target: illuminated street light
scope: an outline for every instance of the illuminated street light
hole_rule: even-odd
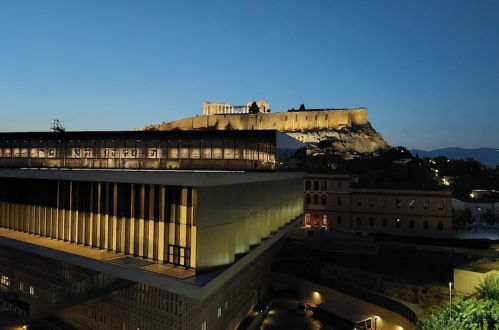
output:
[[[449,302],[451,306],[452,303],[452,282],[449,282]]]

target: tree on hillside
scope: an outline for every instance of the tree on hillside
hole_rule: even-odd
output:
[[[251,105],[249,109],[249,113],[254,114],[258,113],[260,112],[260,108],[258,106],[255,101],[251,104]]]

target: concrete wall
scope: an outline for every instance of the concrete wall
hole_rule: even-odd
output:
[[[207,268],[227,264],[234,262],[236,254],[247,253],[252,245],[260,244],[261,240],[268,237],[278,229],[303,213],[302,180],[297,178],[292,180],[282,180],[210,187],[202,187],[198,189],[197,200],[197,214],[196,219],[197,229],[196,268]]]
[[[454,268],[454,281],[455,289],[457,293],[466,295],[470,295],[474,293],[477,286],[483,282],[484,278],[488,275],[495,273],[499,274],[499,271],[496,270],[482,271],[483,272],[471,270]]]
[[[155,128],[161,130],[172,130],[177,129],[184,130],[188,130],[212,127],[219,129],[225,129],[229,126],[233,129],[243,130],[260,129],[274,129],[282,131],[293,131],[336,128],[355,125],[363,125],[368,123],[367,114],[367,109],[363,108],[356,109],[309,111],[283,112],[275,113],[216,115],[206,116],[206,115],[191,117],[170,122],[155,125],[151,125],[145,128]]]
[[[359,315],[363,315],[365,318],[377,316],[377,329],[390,330],[401,330],[401,326],[405,330],[414,329],[414,325],[402,316],[389,310],[348,295],[342,293],[319,284],[303,279],[293,275],[280,273],[273,273],[273,290],[292,290],[296,291],[304,297],[303,302],[308,304],[315,305],[325,302],[333,303],[339,311],[345,310],[345,314],[352,314],[352,312]]]

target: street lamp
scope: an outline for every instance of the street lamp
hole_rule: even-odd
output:
[[[452,282],[449,282],[449,302],[451,306],[452,303]]]

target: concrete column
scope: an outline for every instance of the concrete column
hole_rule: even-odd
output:
[[[110,240],[110,244],[109,249],[113,251],[117,251],[117,237],[119,234],[117,230],[117,212],[118,188],[118,184],[114,182],[113,187],[112,194],[110,194],[110,198],[112,198],[113,204],[113,209],[111,210],[112,214],[111,219],[111,229],[112,236]]]
[[[102,190],[102,184],[100,181],[97,186],[97,212],[93,214],[94,218],[94,229],[93,234],[94,237],[93,242],[93,246],[98,247],[100,248],[101,240],[101,223],[102,211],[103,207],[101,202]]]
[[[138,226],[139,224],[138,233],[138,253],[140,256],[144,256],[144,221],[145,199],[145,187],[142,183],[139,187],[140,191],[140,217],[138,220]]]

